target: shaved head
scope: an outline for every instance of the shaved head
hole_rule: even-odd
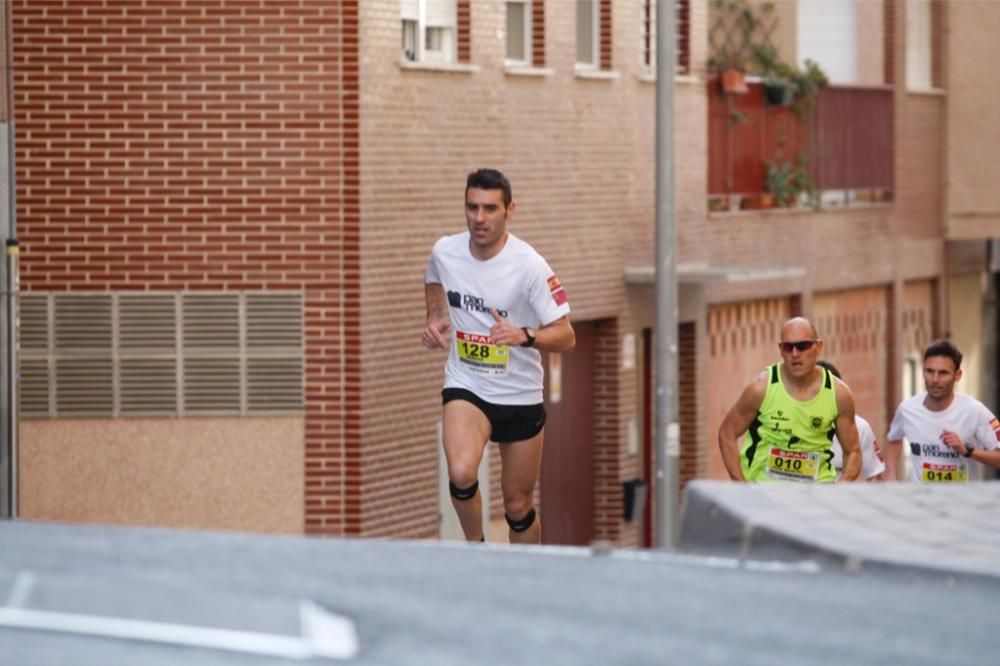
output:
[[[806,339],[818,340],[819,338],[816,328],[810,320],[804,317],[798,316],[788,320],[783,324],[781,336],[783,341],[790,341]]]

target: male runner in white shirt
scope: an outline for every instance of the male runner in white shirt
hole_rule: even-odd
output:
[[[926,348],[923,359],[923,373],[926,391],[905,400],[898,406],[890,427],[886,449],[887,479],[896,480],[902,441],[906,439],[910,446],[912,481],[925,484],[961,484],[970,481],[967,460],[973,460],[1000,469],[1000,423],[985,405],[967,395],[955,393],[955,383],[961,379],[962,354],[954,344],[947,340],[937,340]]]
[[[542,256],[506,229],[516,209],[509,181],[499,170],[481,169],[468,175],[465,194],[467,231],[437,240],[432,251],[425,275],[426,323],[421,342],[428,349],[448,349],[443,396],[443,445],[447,462],[452,502],[468,541],[484,540],[477,472],[488,440],[498,442],[501,459],[501,487],[511,543],[539,543],[540,526],[533,503],[534,489],[540,470],[545,419],[543,400],[543,368],[539,351],[568,352],[575,346],[575,334],[569,320],[570,309],[565,289]]]

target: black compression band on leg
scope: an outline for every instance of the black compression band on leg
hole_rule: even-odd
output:
[[[531,527],[535,520],[536,516],[536,512],[533,506],[522,519],[515,520],[505,513],[505,517],[508,524],[513,531],[519,533],[524,531]]]
[[[478,490],[479,483],[477,479],[470,487],[463,489],[459,488],[449,480],[449,490],[452,497],[459,500],[468,500],[474,497]]]

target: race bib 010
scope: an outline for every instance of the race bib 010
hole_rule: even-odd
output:
[[[785,450],[776,447],[771,448],[767,460],[767,472],[768,476],[785,480],[802,481],[810,482],[817,480],[820,470],[821,454],[815,453]]]

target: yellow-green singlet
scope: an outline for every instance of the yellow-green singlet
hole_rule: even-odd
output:
[[[768,367],[769,380],[765,396],[741,448],[741,464],[746,480],[754,482],[795,481],[814,482],[834,482],[837,474],[831,463],[833,455],[831,448],[838,413],[833,375],[823,367],[823,384],[817,395],[807,401],[796,400],[789,395],[783,384],[779,363]]]

